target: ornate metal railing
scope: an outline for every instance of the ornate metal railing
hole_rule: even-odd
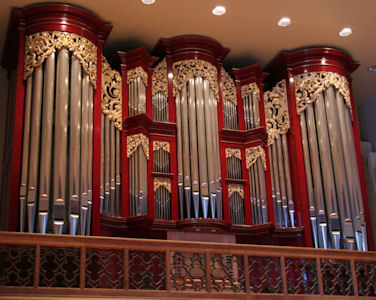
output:
[[[62,236],[1,232],[0,237],[0,295],[45,295],[102,296],[163,297],[232,298],[251,299],[255,296],[267,299],[296,299],[298,293],[301,297],[308,295],[309,299],[324,298],[332,298],[343,299],[343,295],[356,299],[360,296],[376,296],[376,252],[327,250],[304,248],[186,242],[98,237]],[[342,295],[339,298],[332,295]]]

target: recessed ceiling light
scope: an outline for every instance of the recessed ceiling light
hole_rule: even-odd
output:
[[[277,24],[281,27],[286,27],[291,24],[291,22],[290,18],[286,17],[284,17],[280,19]]]
[[[373,65],[369,66],[367,70],[371,72],[376,72],[376,65]]]
[[[142,2],[143,3],[147,5],[153,4],[155,1],[156,0],[141,0]]]
[[[352,33],[352,29],[350,28],[344,28],[339,32],[339,36],[344,37],[350,36]]]
[[[224,15],[226,12],[226,8],[223,6],[216,6],[212,11],[213,14],[219,16]]]

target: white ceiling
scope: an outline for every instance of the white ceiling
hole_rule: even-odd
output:
[[[219,41],[222,45],[232,50],[224,62],[226,67],[241,67],[258,62],[263,69],[280,51],[312,46],[331,46],[346,50],[361,66],[353,75],[353,85],[356,103],[362,103],[376,97],[376,72],[367,72],[368,65],[376,64],[376,0],[368,0],[269,0],[158,0],[152,5],[143,5],[140,0],[62,0],[66,3],[72,3],[88,9],[95,13],[105,21],[112,23],[114,27],[105,47],[105,55],[111,55],[117,50],[126,51],[143,45],[150,51],[161,37],[167,38],[179,35],[190,34],[206,35]],[[35,3],[35,0],[0,0],[0,42],[3,46],[11,7],[21,7]],[[213,16],[210,11],[217,5],[224,5],[228,12],[223,16]],[[283,28],[276,26],[277,21],[284,16],[290,17],[292,21],[290,27]],[[344,27],[352,27],[353,35],[346,38],[339,37],[338,32]],[[0,56],[3,50],[1,46]]]

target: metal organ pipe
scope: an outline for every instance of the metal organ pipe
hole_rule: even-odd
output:
[[[47,233],[47,228],[48,214],[51,195],[50,192],[51,161],[52,145],[53,115],[54,93],[55,89],[54,85],[55,81],[55,53],[51,53],[51,55],[47,58],[45,66],[44,88],[43,97],[42,127],[41,153],[40,168],[39,191],[39,205],[38,209],[39,213],[39,229],[40,233]]]
[[[77,234],[77,230],[80,213],[80,168],[81,124],[81,87],[82,83],[81,72],[81,66],[79,61],[74,55],[71,60],[71,82],[70,105],[70,134],[69,147],[70,159],[69,166],[70,164],[69,173],[69,232],[73,235]]]

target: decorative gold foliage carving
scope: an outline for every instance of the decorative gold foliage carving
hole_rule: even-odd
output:
[[[201,77],[207,79],[218,101],[218,84],[217,69],[212,65],[206,61],[198,60],[186,60],[175,62],[173,65],[173,84],[174,88],[173,91],[173,95],[176,96],[179,91],[184,87],[189,79],[196,77]]]
[[[299,74],[294,76],[294,82],[296,97],[297,112],[299,114],[306,109],[308,103],[313,103],[317,98],[317,96],[327,88],[332,85],[339,90],[345,100],[346,106],[350,109],[350,113],[352,112],[351,108],[351,104],[349,87],[347,79],[343,76],[339,74],[331,72],[319,71],[321,72],[311,72]]]
[[[166,98],[167,96],[168,98],[168,93],[167,72],[167,63],[165,57],[154,69],[152,76],[152,94],[153,96],[158,93],[160,92],[164,94]]]
[[[137,67],[133,69],[127,71],[127,84],[129,84],[138,77],[140,77],[146,87],[148,84],[148,75],[144,70],[142,67]]]
[[[165,141],[153,141],[153,151],[157,151],[161,149],[169,153],[170,153],[170,143]]]
[[[73,33],[54,31],[45,31],[26,36],[25,45],[24,70],[24,79],[27,79],[33,72],[34,68],[41,66],[45,60],[53,51],[65,47],[75,55],[80,62],[84,71],[89,75],[90,81],[96,89],[97,59],[97,47],[92,42],[85,38]]]
[[[222,96],[223,102],[228,101],[232,101],[236,106],[237,104],[237,100],[235,83],[234,81],[224,68],[222,68],[221,71],[221,80]]]
[[[257,160],[259,157],[261,160],[265,170],[266,170],[267,166],[266,165],[266,160],[265,153],[264,149],[260,146],[254,146],[256,147],[251,147],[246,149],[245,151],[246,159],[246,167],[247,169],[253,165]]]
[[[241,88],[241,97],[244,98],[254,93],[257,95],[258,101],[259,99],[260,91],[256,83],[251,83],[247,85],[243,85]]]
[[[149,158],[149,140],[144,134],[140,133],[139,134],[135,134],[133,135],[127,136],[127,158],[129,158],[136,150],[139,145],[143,146],[143,150],[148,160]]]
[[[232,156],[233,156],[238,159],[241,159],[241,151],[240,149],[232,148],[226,148],[226,158],[228,158]]]
[[[239,195],[244,199],[244,190],[242,185],[236,184],[229,184],[228,187],[228,195],[229,199],[232,195],[232,194],[236,192],[240,194]]]
[[[275,85],[272,90],[264,93],[264,96],[266,124],[268,135],[268,145],[273,144],[275,136],[287,133],[287,132],[290,127],[288,107],[287,100],[286,81],[282,80]]]
[[[155,177],[154,180],[154,192],[156,192],[160,187],[164,187],[169,191],[167,192],[171,193],[171,180],[169,178]]]
[[[122,78],[119,72],[111,68],[105,57],[102,57],[102,113],[108,115],[109,119],[113,121],[115,126],[120,130],[122,130],[122,93],[121,95],[122,87]]]

